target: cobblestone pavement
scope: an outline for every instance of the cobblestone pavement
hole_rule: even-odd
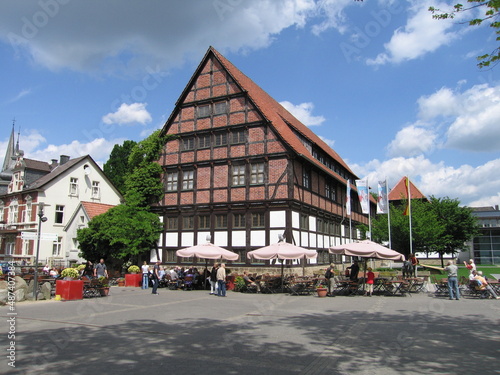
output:
[[[354,374],[498,374],[500,367],[500,330],[499,325],[500,301],[463,298],[459,301],[435,298],[432,294],[423,293],[405,297],[365,296],[322,298],[311,296],[292,296],[284,294],[244,294],[229,291],[226,298],[212,296],[206,291],[173,291],[160,289],[157,296],[139,288],[112,287],[108,297],[73,301],[54,301],[22,302],[15,305],[15,369],[9,366],[9,334],[12,330],[8,306],[0,307],[2,347],[3,355],[0,361],[0,373],[67,375],[92,374],[161,374],[165,373],[188,374]]]

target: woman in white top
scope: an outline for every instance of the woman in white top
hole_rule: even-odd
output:
[[[141,265],[142,275],[142,284],[141,288],[144,289],[148,289],[149,279],[149,266],[148,266],[146,261],[145,260],[142,266]]]

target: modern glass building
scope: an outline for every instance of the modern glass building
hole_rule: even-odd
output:
[[[474,260],[477,264],[487,265],[488,264],[500,264],[500,213],[499,206],[497,205],[494,207],[473,207],[473,215],[477,218],[480,228],[480,235],[475,237],[472,242],[472,249]]]

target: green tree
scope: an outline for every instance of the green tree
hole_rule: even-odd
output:
[[[95,217],[90,221],[88,227],[78,230],[77,235],[82,257],[86,259],[112,258],[136,260],[139,255],[156,247],[156,243],[162,230],[162,226],[158,216],[150,211],[150,205],[157,202],[163,194],[163,186],[161,180],[162,169],[157,162],[164,144],[167,138],[160,135],[160,131],[156,131],[150,136],[137,144],[131,149],[128,160],[128,166],[133,170],[125,175],[125,203],[112,208],[105,213]]]
[[[469,12],[473,11],[475,9],[480,8],[482,13],[480,17],[470,19],[467,23],[471,26],[477,26],[489,21],[489,26],[494,29],[496,36],[496,41],[500,41],[500,22],[497,20],[499,15],[500,5],[500,0],[492,0],[488,1],[480,0],[466,0],[471,5],[467,7],[459,3],[455,4],[449,11],[443,11],[434,7],[429,7],[429,11],[433,14],[433,18],[440,20],[447,19],[452,19],[456,17],[458,13]],[[500,58],[500,49],[498,46],[490,53],[479,56],[477,58],[479,62],[478,65],[481,68],[490,66],[497,63]]]
[[[412,252],[439,252],[443,266],[443,254],[454,254],[464,249],[464,244],[477,234],[477,220],[472,216],[470,208],[459,206],[459,200],[446,198],[436,198],[431,195],[429,202],[418,200],[412,200],[411,205],[412,233]],[[399,206],[390,205],[391,235],[391,247],[396,250],[408,256],[410,252],[410,243],[409,216],[403,215],[406,205],[406,201],[404,204]],[[372,239],[377,242],[388,241],[388,215],[377,215],[372,221]]]
[[[128,160],[132,150],[137,144],[137,142],[130,140],[125,140],[122,145],[115,145],[112,151],[108,160],[103,167],[103,171],[105,174],[119,191],[123,194],[126,192],[125,185],[125,181],[128,174],[130,170]]]

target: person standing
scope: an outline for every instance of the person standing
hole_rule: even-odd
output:
[[[410,273],[410,277],[417,277],[417,269],[419,262],[419,261],[415,254],[411,254],[409,260],[411,264]]]
[[[218,263],[214,263],[214,264],[210,273],[210,281],[211,289],[210,294],[213,295],[217,293],[218,289],[217,277],[217,273],[218,267],[219,269]]]
[[[104,262],[104,259],[101,258],[99,263],[94,267],[94,276],[98,278],[101,277],[109,278],[108,277],[108,275],[107,268]]]
[[[152,277],[152,283],[153,285],[152,290],[152,294],[155,295],[159,295],[159,293],[157,291],[158,286],[159,282],[159,269],[161,261],[159,259],[154,266],[153,268]]]
[[[217,277],[218,287],[217,296],[224,297],[226,297],[226,274],[225,265],[223,262],[218,269],[217,272]]]
[[[357,260],[354,260],[352,265],[346,268],[350,270],[350,280],[353,282],[357,282],[358,280],[359,269],[359,265]]]
[[[471,276],[474,270],[475,272],[476,270],[476,266],[473,259],[470,259],[468,263],[465,261],[464,260],[464,264],[469,271]]]
[[[365,295],[365,296],[369,296],[371,297],[373,293],[374,283],[375,275],[371,267],[368,267],[367,270],[366,279],[366,283],[367,289]]]
[[[448,282],[449,298],[450,300],[454,299],[459,300],[460,297],[458,281],[458,268],[451,260],[447,262],[447,266],[443,269],[448,272]]]
[[[149,267],[146,261],[144,261],[142,267],[141,265],[142,275],[142,284],[141,289],[148,289],[149,279]]]
[[[326,271],[325,274],[325,278],[327,282],[328,286],[328,294],[329,296],[333,296],[333,290],[335,282],[334,276],[335,274],[334,269],[334,265],[332,262],[329,267]]]

